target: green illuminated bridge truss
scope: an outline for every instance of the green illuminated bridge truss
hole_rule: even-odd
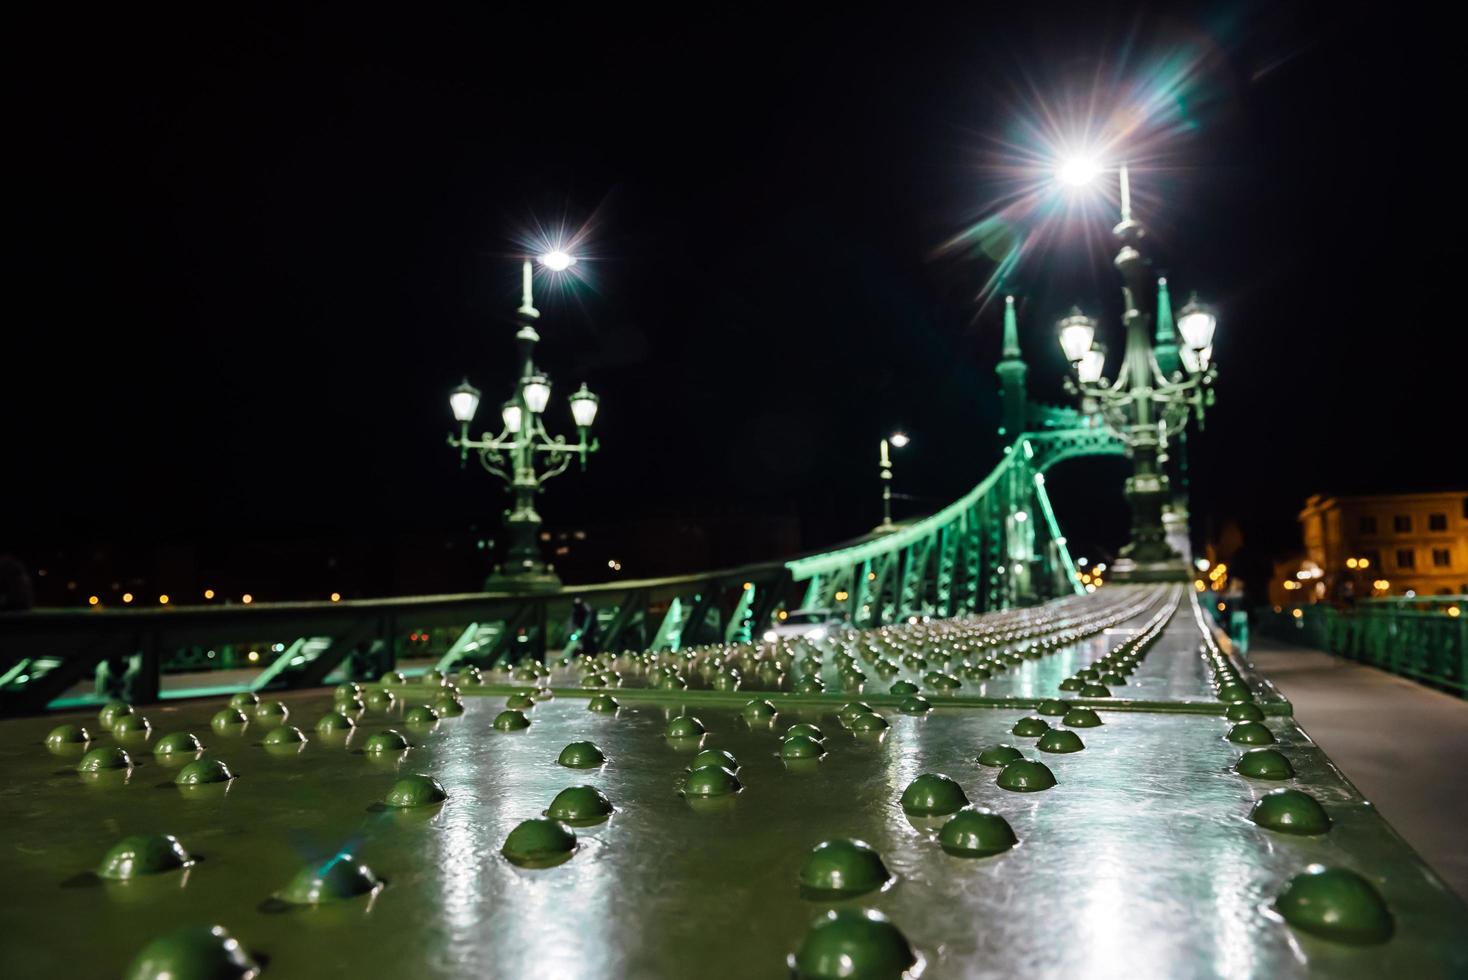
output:
[[[1045,488],[1045,472],[1060,461],[1083,455],[1120,455],[1123,445],[1104,428],[1077,426],[1026,433],[1014,442],[991,473],[969,493],[934,515],[817,555],[697,575],[576,587],[541,596],[486,593],[324,603],[259,603],[246,607],[171,607],[163,609],[51,610],[0,618],[0,714],[20,714],[87,704],[113,694],[140,703],[229,692],[244,687],[259,691],[295,689],[377,677],[385,670],[404,667],[411,673],[473,665],[483,667],[585,648],[584,639],[569,629],[572,600],[580,597],[597,613],[597,649],[677,650],[691,645],[749,640],[764,629],[779,610],[834,609],[859,628],[897,622],[913,616],[947,617],[998,610],[1083,591]],[[1076,414],[1041,409],[1044,423],[1075,423]]]

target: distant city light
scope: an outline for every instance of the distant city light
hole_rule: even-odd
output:
[[[129,592],[123,594],[122,600],[125,604],[133,602],[133,594]]]
[[[253,603],[253,596],[250,594],[244,594],[242,597],[242,602],[247,605]]]
[[[1077,565],[1083,568],[1086,567],[1089,563],[1088,559],[1084,557],[1082,557],[1077,560]]]
[[[100,601],[98,596],[93,595],[88,598],[89,605],[96,606]]]
[[[169,602],[169,596],[166,594],[161,594],[159,597],[159,601],[160,605],[167,605]]]
[[[210,589],[205,589],[203,595],[206,600],[211,600],[214,598],[215,594],[214,590]]]
[[[341,596],[339,592],[332,592],[329,599],[333,602],[338,602],[341,600]]]
[[[1292,610],[1292,616],[1297,619],[1302,618],[1303,614],[1302,610],[1297,607]]]
[[[258,661],[259,657],[258,651],[252,650],[248,652],[247,658],[250,662],[254,662]]]

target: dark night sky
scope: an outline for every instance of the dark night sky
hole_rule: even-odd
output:
[[[676,18],[562,4],[261,7],[37,9],[11,32],[22,55],[13,161],[9,352],[1,401],[12,462],[0,548],[34,556],[99,540],[137,544],[457,531],[497,513],[503,501],[486,475],[461,471],[447,447],[446,391],[467,374],[496,406],[510,378],[515,236],[530,220],[592,222],[588,287],[543,301],[541,361],[558,385],[553,419],[567,423],[563,397],[583,379],[602,394],[601,452],[587,474],[561,477],[542,507],[552,523],[604,523],[670,512],[796,514],[808,547],[856,535],[876,521],[875,440],[897,424],[915,437],[898,473],[902,488],[935,507],[973,485],[996,461],[998,307],[976,314],[975,296],[993,266],[936,248],[993,205],[984,161],[1015,124],[1016,94],[1046,103],[1088,77],[1131,77],[1175,51],[1197,55],[1202,71],[1189,92],[1193,130],[1175,136],[1139,208],[1175,286],[1199,289],[1221,307],[1219,402],[1194,450],[1194,513],[1200,531],[1236,521],[1254,563],[1293,546],[1302,498],[1316,490],[1409,489],[1464,484],[1462,325],[1445,314],[1463,247],[1447,237],[1461,208],[1447,33],[1365,3],[884,5],[865,12],[711,5]],[[1120,302],[1106,252],[1064,246],[1016,271],[1033,391],[1060,400],[1052,320],[1077,300],[1106,317],[1114,351]],[[1117,463],[1089,462],[1058,471],[1053,486],[1062,524],[1083,549],[1115,547],[1125,535]]]

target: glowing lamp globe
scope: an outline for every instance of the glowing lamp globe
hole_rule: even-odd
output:
[[[1188,348],[1198,352],[1211,347],[1216,326],[1216,316],[1193,297],[1178,315],[1177,326]]]
[[[518,403],[511,401],[506,403],[502,406],[501,413],[506,429],[509,433],[518,434],[521,430],[523,422],[523,409]]]
[[[1071,314],[1058,322],[1059,341],[1067,361],[1074,364],[1082,360],[1092,347],[1096,330],[1096,321],[1085,315],[1077,308],[1073,308]]]
[[[451,392],[450,403],[455,419],[462,423],[468,423],[474,418],[480,399],[480,392],[466,381]]]
[[[570,398],[570,408],[576,425],[581,428],[590,428],[596,416],[599,404],[599,398],[587,388],[584,382],[580,387]]]
[[[550,381],[545,376],[537,374],[526,378],[523,384],[523,395],[526,408],[533,414],[541,414],[545,409],[548,403],[550,395]]]

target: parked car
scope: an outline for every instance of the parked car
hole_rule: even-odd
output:
[[[764,633],[763,638],[766,642],[774,642],[781,639],[792,639],[801,637],[813,640],[823,639],[832,632],[846,627],[846,616],[839,611],[826,609],[791,610],[782,617],[777,615],[770,628]]]

